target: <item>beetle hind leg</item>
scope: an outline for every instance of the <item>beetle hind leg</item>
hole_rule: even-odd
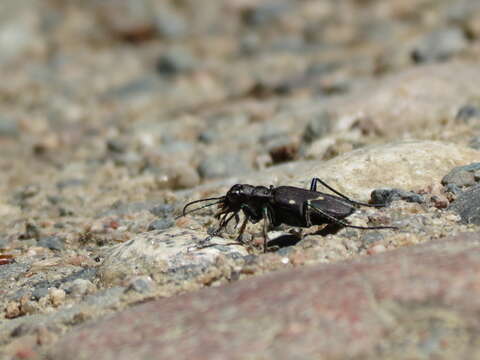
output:
[[[317,191],[317,183],[319,183],[349,203],[354,205],[372,207],[385,207],[385,204],[371,204],[357,201],[353,200],[332,187],[325,182],[319,178],[313,178],[311,182],[310,189],[310,191]]]

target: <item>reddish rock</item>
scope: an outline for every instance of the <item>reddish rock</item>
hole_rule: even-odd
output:
[[[480,233],[465,233],[448,239],[336,264],[324,264],[271,274],[218,288],[211,288],[172,298],[153,301],[122,312],[85,326],[64,337],[50,353],[50,359],[236,359],[245,358],[294,359],[326,358],[330,359],[399,357],[449,359],[465,354],[474,358],[480,348],[477,334],[480,328],[477,314],[480,308]]]

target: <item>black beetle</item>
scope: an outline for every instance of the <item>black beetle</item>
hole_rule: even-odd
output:
[[[318,178],[313,178],[309,190],[291,186],[268,187],[245,184],[236,184],[231,187],[225,196],[201,199],[186,204],[183,209],[182,216],[208,206],[219,204],[221,210],[215,215],[219,220],[219,226],[210,236],[217,236],[233,218],[239,223],[239,213],[243,212],[245,217],[242,224],[236,241],[242,242],[242,236],[248,222],[256,223],[263,219],[264,252],[267,248],[268,237],[267,232],[270,226],[276,226],[284,224],[296,227],[309,227],[314,225],[335,224],[358,229],[398,229],[392,226],[377,226],[367,227],[351,225],[341,220],[355,212],[357,206],[382,207],[386,204],[371,204],[354,201],[339,192]],[[316,191],[318,182],[339,196],[337,196]],[[188,207],[196,203],[215,200],[217,201],[189,211],[187,211]]]

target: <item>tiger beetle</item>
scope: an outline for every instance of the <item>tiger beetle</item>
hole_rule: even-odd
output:
[[[357,206],[384,207],[386,204],[371,204],[355,201],[331,187],[319,178],[313,178],[309,190],[291,186],[268,187],[245,184],[234,184],[224,196],[201,199],[187,203],[183,208],[182,216],[204,208],[218,204],[220,208],[215,217],[219,219],[218,228],[211,233],[207,240],[214,236],[218,236],[231,220],[235,219],[237,227],[240,221],[239,213],[243,211],[244,217],[236,241],[242,243],[242,236],[248,222],[256,223],[263,219],[264,253],[267,249],[268,235],[268,228],[285,224],[290,226],[306,228],[314,225],[335,224],[352,228],[369,230],[374,229],[398,229],[393,226],[356,226],[342,221],[356,211]],[[338,196],[317,191],[317,184],[321,184]],[[187,211],[191,205],[206,201],[213,201],[215,202]]]

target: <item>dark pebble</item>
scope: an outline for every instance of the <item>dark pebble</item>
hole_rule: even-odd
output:
[[[71,210],[64,207],[60,207],[58,208],[59,214],[59,216],[63,217],[70,216],[74,216],[75,214],[75,212]]]
[[[427,34],[420,42],[416,48],[412,51],[411,56],[412,60],[416,63],[425,63],[439,61],[444,61],[465,48],[468,45],[463,31],[458,28],[452,27],[450,28],[440,29]]]
[[[474,173],[480,169],[480,162],[474,163],[468,165],[456,167],[451,170],[448,174],[443,177],[442,182],[441,180],[442,185],[446,186],[450,184],[453,184],[459,187],[466,187],[471,186],[475,184],[475,177]]]
[[[297,158],[298,152],[298,145],[294,143],[284,143],[286,144],[281,144],[274,146],[269,149],[269,153],[272,160],[274,164],[276,164],[294,160]]]
[[[37,225],[31,222],[27,222],[25,225],[25,233],[21,234],[19,237],[20,240],[37,239],[40,237],[40,230]]]
[[[308,144],[319,138],[323,137],[330,131],[331,127],[331,115],[326,112],[322,112],[318,114],[313,118],[309,121],[304,131],[302,138],[303,142]]]
[[[475,119],[480,120],[480,110],[477,106],[471,105],[463,105],[458,111],[455,118],[457,120],[462,121],[467,123],[473,119]]]
[[[374,189],[371,194],[371,199],[372,203],[377,204],[385,204],[387,205],[393,201],[398,200],[403,200],[409,202],[419,203],[420,204],[424,202],[424,198],[420,195],[410,191],[406,191],[401,189]]]
[[[157,62],[156,69],[159,74],[164,75],[170,76],[188,72],[192,71],[196,66],[196,61],[190,52],[183,48],[175,48],[160,56]]]
[[[64,240],[61,238],[57,236],[47,236],[49,237],[44,237],[39,240],[37,244],[38,246],[47,248],[51,250],[53,250],[60,251],[64,249]]]
[[[273,134],[270,136],[267,134],[259,138],[261,142],[265,143],[266,148],[272,159],[273,163],[280,163],[293,160],[297,158],[299,147],[297,142],[292,138],[286,135],[280,134]]]
[[[244,174],[251,171],[251,167],[247,164],[243,158],[236,154],[221,154],[215,156],[209,157],[200,163],[198,170],[199,173],[202,178],[214,178],[231,176],[240,174]]]
[[[205,144],[210,144],[214,142],[219,138],[219,134],[218,131],[212,129],[208,129],[203,131],[199,134],[198,139],[199,141]]]
[[[155,220],[149,224],[148,229],[148,231],[161,230],[166,229],[170,227],[174,224],[174,222],[172,218],[167,218],[169,219],[159,219]]]
[[[124,153],[127,151],[128,147],[126,142],[119,139],[110,139],[106,141],[106,146],[109,151],[116,153]]]
[[[453,211],[459,214],[461,218],[463,223],[480,225],[480,214],[479,210],[480,206],[480,185],[475,185],[464,192],[458,196],[456,200],[450,205],[448,209]]]

